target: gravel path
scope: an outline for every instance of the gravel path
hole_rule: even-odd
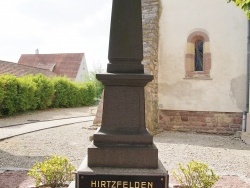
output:
[[[245,182],[250,183],[250,146],[243,143],[238,139],[236,139],[231,136],[225,136],[187,133],[173,132],[164,132],[154,137],[155,143],[159,150],[159,158],[171,175],[172,170],[177,168],[179,162],[184,163],[194,160],[205,162],[219,175],[234,175],[239,177]],[[87,148],[90,143],[89,138],[95,131],[92,127],[92,122],[85,122],[35,132],[0,141],[0,168],[13,168],[11,167],[29,169],[37,161],[42,161],[46,157],[54,154],[68,157],[75,166],[79,166],[87,152]]]
[[[160,134],[155,137],[155,142],[159,150],[159,158],[163,161],[164,165],[169,171],[171,173],[173,169],[177,169],[178,162],[186,164],[188,161],[194,160],[201,161],[207,163],[217,174],[222,175],[236,175],[250,183],[250,146],[243,143],[238,139],[236,139],[231,136],[225,136],[213,135],[189,133],[171,132],[165,132]]]
[[[250,146],[246,145],[239,140],[229,136],[207,135],[187,133],[169,132],[164,132],[155,137],[155,143],[159,150],[159,157],[170,174],[174,168],[176,170],[178,162],[186,163],[192,159],[205,162],[214,169],[216,173],[226,175],[237,175],[243,178],[250,180]],[[89,137],[96,131],[91,128],[92,122],[86,122],[35,132],[36,133],[27,134],[4,140],[0,142],[0,168],[16,167],[19,168],[30,168],[34,162],[41,161],[46,157],[54,154],[67,156],[75,166],[79,166],[83,158],[86,154],[88,145],[90,144]]]

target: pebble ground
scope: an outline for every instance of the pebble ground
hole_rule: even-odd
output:
[[[186,163],[192,160],[195,160],[207,163],[218,175],[229,175],[236,176],[246,182],[250,183],[250,146],[245,144],[240,140],[231,136],[225,136],[189,133],[173,132],[164,132],[154,136],[154,141],[159,151],[159,158],[171,175],[173,169],[177,169],[179,163]],[[0,169],[19,168],[30,169],[35,162],[44,160],[47,157],[55,154],[68,157],[75,166],[78,167],[87,153],[87,148],[90,143],[89,138],[95,131],[92,126],[92,122],[84,122],[40,131],[23,135],[0,141]]]

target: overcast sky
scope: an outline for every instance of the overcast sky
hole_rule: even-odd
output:
[[[108,47],[110,23],[112,0],[0,0],[0,60],[15,62],[17,62],[21,54],[33,54],[37,48],[41,54],[52,53],[85,53],[87,63],[89,68],[101,64],[106,68],[108,52]]]

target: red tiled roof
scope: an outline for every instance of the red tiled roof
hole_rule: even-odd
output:
[[[63,53],[61,54],[25,54],[21,55],[20,60],[19,58],[18,64],[27,65],[29,66],[43,68],[52,71],[58,75],[63,76],[67,76],[67,77],[75,79],[79,70],[81,62],[84,57],[84,53]]]
[[[56,76],[56,74],[48,70],[28,66],[19,64],[0,60],[0,74],[10,74],[14,75],[18,77],[30,74],[39,74],[39,73],[44,75],[50,77]]]

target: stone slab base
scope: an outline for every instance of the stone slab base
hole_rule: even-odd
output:
[[[104,145],[102,144],[109,145],[113,145],[114,143],[117,145],[125,145],[129,144],[132,145],[152,145],[153,143],[153,136],[149,134],[145,131],[144,133],[130,134],[117,134],[119,133],[113,134],[109,134],[103,133],[98,130],[93,136],[94,140],[94,145]]]
[[[88,162],[88,166],[93,167],[111,167],[132,168],[157,168],[158,166],[158,150],[154,144],[153,145],[145,146],[124,146],[120,145],[116,146],[106,146],[98,147],[92,144],[88,149],[88,155],[89,159]]]
[[[245,143],[249,145],[250,145],[250,132],[242,132],[241,135],[241,140]]]
[[[80,166],[78,170],[76,175],[75,188],[83,188],[85,187],[80,187],[80,177],[92,175],[99,177],[101,175],[105,175],[110,177],[109,181],[112,181],[112,176],[121,176],[119,177],[128,176],[130,177],[133,176],[135,177],[132,179],[136,179],[136,177],[140,177],[144,176],[154,178],[160,177],[164,177],[165,183],[163,181],[164,187],[158,187],[152,186],[152,188],[168,188],[169,182],[169,177],[168,173],[160,161],[158,161],[158,168],[154,169],[131,168],[120,168],[100,167],[89,167],[88,164],[87,157],[86,157]],[[140,180],[132,180],[135,181],[140,182]],[[120,188],[121,186],[116,185]],[[68,188],[73,188],[72,186]],[[129,187],[128,185],[125,186]]]

